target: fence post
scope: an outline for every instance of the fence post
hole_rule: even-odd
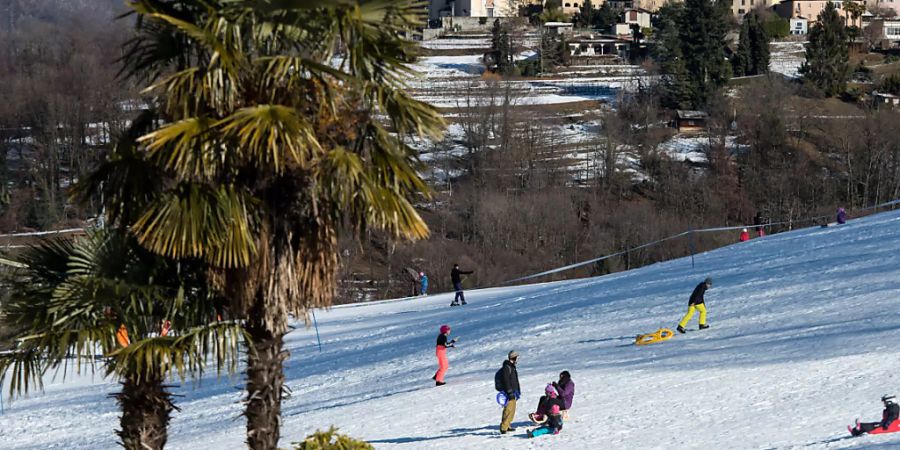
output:
[[[320,352],[322,351],[322,347],[317,322],[314,310],[312,310],[312,316],[314,321],[314,325],[316,333],[318,347]]]
[[[691,254],[691,258],[692,268],[693,270],[695,267],[695,262],[694,257],[695,253],[694,236],[694,232],[692,226],[689,230],[688,234],[689,238],[689,245]]]

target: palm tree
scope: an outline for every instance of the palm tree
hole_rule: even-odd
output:
[[[125,50],[123,73],[143,83],[155,109],[140,118],[102,166],[78,187],[81,196],[101,194],[111,223],[129,227],[144,247],[165,257],[205,261],[211,283],[224,295],[253,342],[247,363],[247,444],[255,450],[277,448],[283,385],[284,339],[290,315],[304,321],[310,308],[329,306],[334,294],[338,262],[337,239],[342,229],[382,228],[401,238],[423,238],[429,231],[411,203],[428,189],[417,173],[419,155],[403,141],[410,134],[438,138],[444,122],[434,108],[410,98],[404,82],[413,72],[403,64],[413,56],[414,44],[402,37],[420,23],[421,3],[410,0],[205,0],[136,0],[129,3],[137,15],[137,35]]]
[[[19,344],[15,351],[0,356],[0,375],[10,377],[10,394],[22,394],[41,386],[42,377],[47,370],[74,365],[79,372],[94,367],[96,353],[100,354],[107,375],[121,379],[122,390],[114,395],[122,412],[118,434],[122,447],[133,450],[162,449],[166,442],[170,413],[176,408],[164,382],[173,376],[200,376],[209,356],[214,359],[218,368],[235,372],[239,354],[239,344],[245,341],[243,330],[236,321],[216,321],[217,312],[221,311],[222,299],[209,293],[201,270],[168,261],[141,248],[135,240],[116,230],[94,232],[75,241],[53,240],[27,249],[20,258],[21,267],[8,274],[9,297],[4,301],[2,312],[6,321],[14,326]]]

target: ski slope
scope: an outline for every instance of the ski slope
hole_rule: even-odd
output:
[[[845,225],[777,234],[698,255],[693,269],[689,257],[599,278],[467,292],[468,307],[448,308],[452,294],[335,308],[317,315],[323,348],[318,351],[314,330],[301,327],[288,335],[287,383],[293,395],[283,403],[283,447],[317,429],[335,425],[347,434],[370,441],[377,449],[767,449],[839,449],[900,448],[900,434],[847,438],[846,426],[855,419],[880,420],[880,395],[900,392],[900,211],[850,221]],[[117,385],[84,375],[68,383],[52,382],[44,392],[10,404],[0,419],[0,449],[115,449],[116,407],[107,396]],[[240,379],[210,379],[178,389],[181,412],[173,414],[168,449],[242,449],[244,422],[240,417]],[[515,425],[523,427],[545,384],[569,369],[577,386],[572,415],[560,435],[527,440],[521,427],[514,435],[499,435],[500,410],[494,401],[493,375],[510,349],[518,350],[522,395]],[[633,345],[634,336],[665,326],[673,328],[684,312],[691,289],[707,275],[715,280],[706,297],[711,327],[643,348]],[[450,324],[460,346],[449,351],[448,385],[436,388],[430,378],[436,368],[434,345],[439,325]],[[696,330],[696,315],[689,328]]]

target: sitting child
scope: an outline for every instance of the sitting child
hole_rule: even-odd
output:
[[[527,432],[527,436],[530,438],[546,434],[559,434],[563,426],[563,420],[560,414],[560,408],[558,404],[553,404],[547,416],[546,421],[542,426]]]
[[[565,409],[563,400],[559,397],[556,389],[552,384],[548,384],[545,389],[545,395],[540,398],[536,412],[529,414],[529,419],[538,424],[543,423],[552,406],[557,405],[561,410]]]
[[[895,422],[900,418],[900,405],[897,404],[893,395],[885,395],[881,399],[885,407],[883,411],[882,421],[878,422],[860,423],[857,419],[855,428],[847,427],[853,436],[858,436],[865,433],[869,433],[879,429],[887,431],[892,424],[896,426]]]

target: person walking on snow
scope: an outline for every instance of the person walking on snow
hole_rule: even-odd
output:
[[[461,275],[471,274],[475,271],[461,271],[458,264],[454,264],[453,268],[451,271],[451,280],[455,290],[455,297],[450,306],[466,305],[467,303],[463,293]]]
[[[559,434],[563,426],[563,419],[560,413],[560,409],[559,405],[553,404],[547,417],[546,423],[540,427],[530,431],[528,431],[527,436],[531,438],[547,434]]]
[[[440,327],[440,333],[437,338],[436,349],[436,356],[438,360],[439,368],[432,378],[436,381],[436,386],[441,386],[446,384],[444,381],[444,377],[449,367],[449,363],[446,352],[448,348],[453,348],[457,338],[449,339],[449,335],[451,330],[450,326],[445,324]]]
[[[428,278],[423,271],[419,271],[419,277],[421,284],[420,291],[421,295],[425,296],[427,295],[428,283]]]
[[[706,290],[712,286],[712,279],[707,277],[704,281],[697,285],[692,294],[689,301],[689,306],[687,312],[677,327],[677,331],[681,333],[686,333],[685,327],[694,315],[695,311],[699,311],[699,329],[702,330],[710,327],[706,324],[707,314],[704,297]]]
[[[502,413],[500,428],[500,433],[504,434],[517,430],[510,425],[513,422],[516,408],[516,402],[520,397],[520,389],[516,365],[518,356],[517,351],[510,351],[507,358],[503,363],[500,376],[501,380],[501,384],[507,400]]]
[[[886,395],[881,398],[884,408],[881,422],[860,423],[857,418],[855,428],[847,427],[853,436],[858,436],[865,433],[869,433],[880,428],[881,429],[887,431],[892,427],[897,429],[896,431],[900,431],[898,420],[900,417],[900,406],[896,403],[895,395]]]
[[[837,213],[836,220],[838,224],[844,224],[846,221],[847,215],[845,210],[843,207],[839,207],[837,211]]]
[[[739,241],[742,242],[748,241],[750,239],[749,235],[748,230],[747,228],[743,228],[740,234]]]

